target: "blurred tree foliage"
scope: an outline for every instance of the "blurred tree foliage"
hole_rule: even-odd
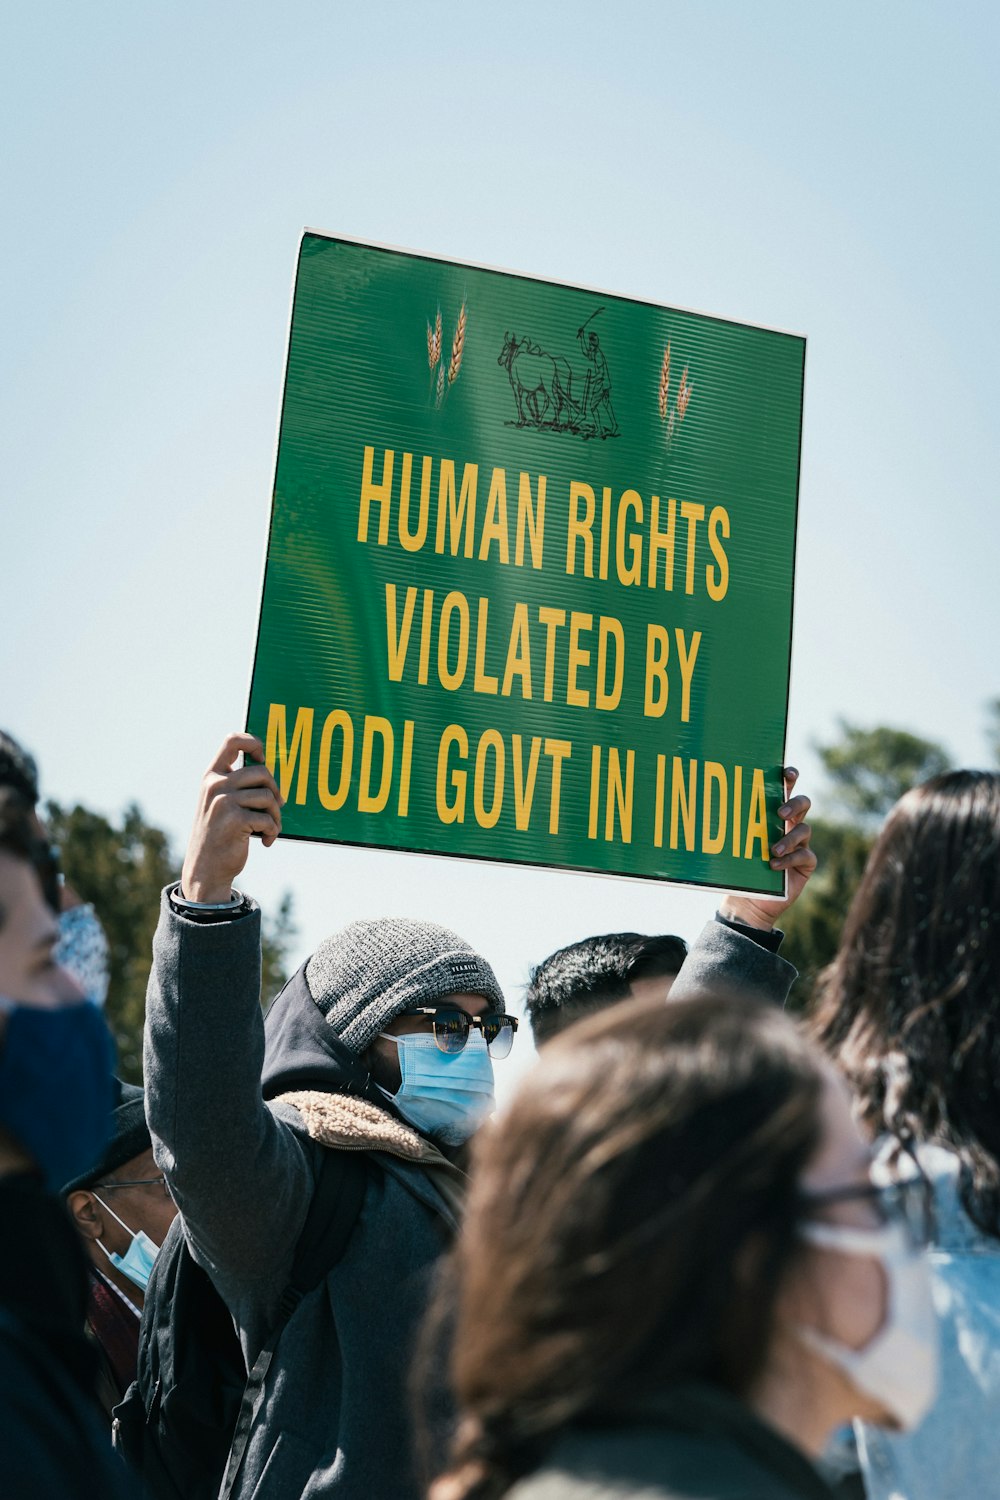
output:
[[[986,736],[993,764],[1000,768],[1000,698],[991,700],[986,706],[987,718]]]
[[[59,846],[61,865],[67,880],[85,902],[92,903],[105,929],[110,949],[110,977],[106,1013],[117,1042],[120,1075],[129,1082],[142,1083],[142,1041],[146,986],[151,963],[151,942],[158,919],[161,889],[179,877],[180,864],[165,832],[146,822],[138,806],[127,807],[119,824],[79,805],[67,809],[49,801],[45,815],[53,841]],[[269,1003],[286,980],[286,958],[295,933],[291,894],[286,892],[273,919],[264,923],[261,1003]]]
[[[262,969],[261,1004],[265,1011],[289,978],[287,963],[289,950],[297,934],[294,918],[293,897],[291,891],[285,891],[279,903],[277,911],[273,917],[265,913],[262,928]]]
[[[951,761],[943,746],[905,731],[883,726],[865,730],[841,720],[839,740],[817,748],[830,784],[824,796],[822,788],[813,801],[821,816],[809,818],[813,829],[812,846],[819,858],[819,867],[799,901],[781,921],[787,937],[781,953],[799,968],[800,978],[792,992],[791,1003],[800,1009],[808,1006],[818,974],[835,956],[844,919],[879,828],[890,807],[911,787],[950,768]]]
[[[882,726],[865,730],[841,720],[839,724],[840,740],[831,745],[817,747],[831,783],[831,804],[835,812],[855,824],[875,833],[893,804],[910,788],[950,769],[951,762],[946,750],[940,745],[905,731]]]

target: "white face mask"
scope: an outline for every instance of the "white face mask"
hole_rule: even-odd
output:
[[[800,1236],[813,1245],[836,1252],[876,1258],[883,1264],[887,1283],[887,1310],[883,1326],[863,1349],[856,1350],[810,1327],[798,1325],[796,1331],[803,1342],[845,1373],[856,1388],[880,1402],[906,1431],[917,1426],[934,1402],[938,1387],[938,1323],[933,1304],[930,1272],[926,1257],[911,1245],[901,1225],[888,1225],[872,1231],[810,1220],[800,1228]]]

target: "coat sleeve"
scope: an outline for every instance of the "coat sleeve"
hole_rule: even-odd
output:
[[[305,1218],[314,1186],[312,1164],[300,1135],[265,1105],[260,1088],[265,1036],[260,1005],[261,946],[259,909],[227,923],[202,924],[176,914],[165,891],[153,947],[153,965],[148,988],[144,1050],[146,1109],[156,1159],[167,1178],[195,1258],[210,1273],[227,1302],[235,1290],[283,1279]]]
[[[670,999],[686,999],[706,989],[732,989],[783,1006],[797,975],[795,967],[777,954],[720,921],[709,921],[690,950],[670,991]]]

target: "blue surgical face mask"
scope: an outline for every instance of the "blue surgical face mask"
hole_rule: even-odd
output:
[[[132,1238],[129,1247],[124,1256],[108,1250],[99,1238],[97,1243],[113,1266],[124,1274],[145,1294],[151,1273],[160,1247],[143,1231],[133,1231],[95,1192],[94,1197]]]
[[[6,1025],[0,1038],[0,1123],[40,1168],[51,1191],[59,1191],[64,1184],[85,1172],[98,1161],[112,1134],[112,1111],[115,1103],[114,1050],[110,1032],[100,1010],[90,1002],[78,1001],[56,1008],[40,1008],[0,999],[0,1008],[6,1012]]]
[[[438,1047],[433,1036],[418,1033],[396,1036],[380,1034],[397,1045],[402,1082],[395,1095],[383,1090],[404,1118],[423,1134],[446,1145],[458,1145],[470,1138],[495,1106],[493,1069],[486,1042],[479,1032],[471,1032],[463,1050],[454,1054],[445,1054]]]

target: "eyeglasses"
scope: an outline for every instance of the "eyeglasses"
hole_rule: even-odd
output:
[[[936,1230],[933,1186],[912,1153],[909,1158],[915,1169],[914,1173],[886,1183],[869,1182],[803,1195],[810,1208],[825,1206],[833,1203],[860,1200],[869,1202],[882,1224],[898,1224],[903,1228],[912,1246],[921,1249],[934,1241]]]
[[[457,1007],[415,1007],[404,1014],[431,1017],[431,1028],[437,1048],[448,1055],[460,1053],[465,1047],[471,1028],[475,1027],[483,1035],[491,1057],[498,1060],[507,1057],[511,1050],[515,1033],[519,1024],[517,1018],[498,1012],[489,1012],[472,1017]]]
[[[143,1186],[161,1186],[164,1195],[169,1197],[169,1188],[164,1174],[150,1179],[144,1179],[121,1181],[113,1181],[93,1184],[95,1188],[100,1188],[107,1191],[123,1188],[127,1188]]]

